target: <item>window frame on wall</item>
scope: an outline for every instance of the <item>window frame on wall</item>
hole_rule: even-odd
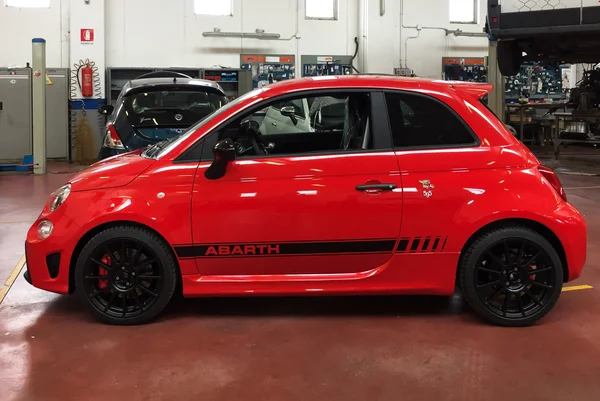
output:
[[[305,20],[315,20],[334,21],[338,20],[339,0],[305,0]],[[325,3],[330,1],[333,9],[332,17],[327,17],[317,16],[313,15],[309,16],[309,2],[315,2],[315,4],[321,4]]]
[[[4,0],[5,7],[18,8],[50,8],[51,0]]]
[[[194,0],[194,15],[215,16],[233,16],[233,0]],[[212,12],[206,9],[199,9],[208,5],[209,7],[215,4],[215,3],[224,8],[225,4],[229,6],[229,10],[225,13],[221,11]]]
[[[449,22],[452,24],[478,24],[478,0],[449,0]],[[472,11],[472,15],[469,19],[459,20],[453,13],[453,9],[459,9],[466,6],[468,4],[472,4],[473,9]]]

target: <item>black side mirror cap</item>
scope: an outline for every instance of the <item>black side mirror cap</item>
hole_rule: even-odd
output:
[[[213,148],[214,158],[213,162],[205,172],[205,178],[212,180],[219,179],[225,175],[227,164],[235,159],[236,153],[234,145],[232,140],[228,138],[217,142]]]
[[[295,111],[293,106],[285,106],[281,108],[280,113],[284,116],[285,116],[289,117],[292,121],[294,125],[297,125],[298,121],[296,116],[295,115]]]

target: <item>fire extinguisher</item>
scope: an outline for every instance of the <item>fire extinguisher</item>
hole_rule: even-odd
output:
[[[93,71],[89,64],[86,64],[81,67],[81,79],[79,82],[79,86],[83,97],[93,97]],[[79,75],[78,78],[79,81]]]

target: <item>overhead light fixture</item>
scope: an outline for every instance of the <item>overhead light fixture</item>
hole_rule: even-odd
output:
[[[265,40],[275,40],[280,39],[281,35],[277,33],[267,33],[261,29],[256,29],[254,33],[234,32],[223,32],[218,28],[214,28],[213,31],[204,32],[201,34],[205,37],[216,37],[239,38],[249,38]]]

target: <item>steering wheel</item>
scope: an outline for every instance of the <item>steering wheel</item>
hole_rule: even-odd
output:
[[[258,122],[251,120],[246,120],[241,123],[239,132],[239,136],[247,138],[254,151],[256,155],[266,155],[267,153],[264,147],[260,145],[259,137],[260,135]]]

